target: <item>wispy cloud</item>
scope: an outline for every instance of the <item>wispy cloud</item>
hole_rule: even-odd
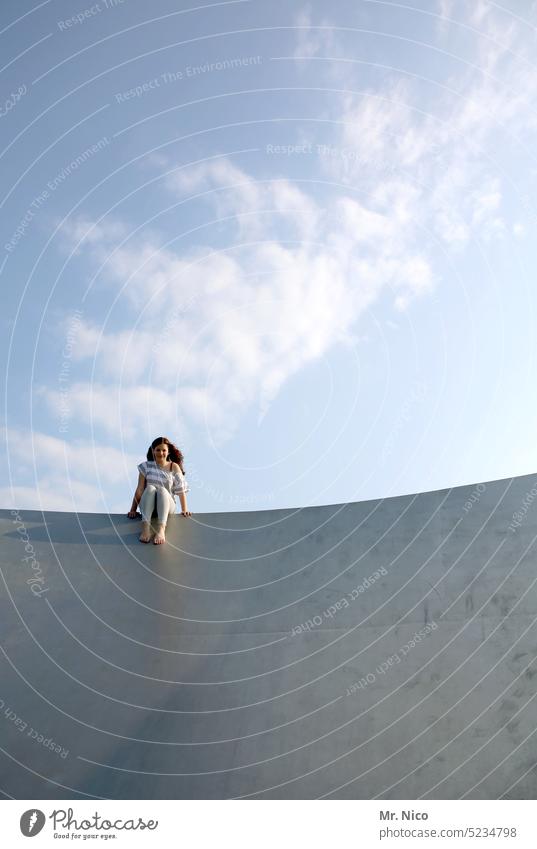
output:
[[[9,464],[13,486],[8,486],[7,468],[0,494],[1,504],[22,509],[39,509],[73,511],[127,510],[128,504],[117,504],[117,490],[135,484],[135,467],[141,458],[122,449],[120,443],[112,446],[89,439],[64,439],[37,431],[4,428],[1,432],[2,440],[9,449]]]
[[[458,72],[453,72],[453,64],[439,86],[431,79],[426,94],[419,78],[392,75],[392,80],[363,94],[352,94],[353,63],[345,65],[349,90],[340,96],[341,129],[334,143],[347,155],[325,158],[323,162],[325,173],[349,186],[358,186],[368,192],[380,211],[402,204],[410,221],[424,232],[430,231],[450,248],[463,249],[474,237],[486,240],[501,237],[509,231],[504,201],[506,187],[501,175],[508,169],[502,159],[506,136],[530,147],[537,124],[534,103],[537,92],[537,72],[531,59],[527,29],[505,14],[495,13],[490,3],[457,5],[446,1],[439,3],[440,20],[452,14],[463,27],[454,24],[449,33],[449,47],[457,43],[461,61]]]
[[[388,213],[370,210],[351,197],[337,197],[324,207],[313,197],[286,179],[259,182],[227,159],[202,165],[168,179],[168,191],[179,197],[195,196],[211,206],[217,217],[233,221],[235,247],[227,251],[181,257],[148,241],[127,243],[110,251],[109,228],[102,226],[100,242],[93,231],[88,249],[98,260],[106,262],[105,274],[124,288],[133,310],[144,296],[152,306],[137,316],[137,331],[102,332],[83,321],[77,356],[96,358],[99,375],[115,376],[118,389],[99,384],[71,387],[70,402],[74,415],[90,418],[111,433],[122,426],[127,435],[138,414],[161,417],[179,401],[188,418],[206,423],[216,439],[231,436],[243,411],[254,402],[262,414],[288,379],[338,344],[353,344],[356,322],[383,290],[392,288],[395,307],[404,309],[412,299],[431,289],[433,277],[426,258],[404,241],[402,231],[406,227],[403,200]],[[49,404],[58,402],[53,392],[45,392]],[[173,322],[158,340],[169,316]],[[136,353],[136,366],[126,366]]]
[[[312,8],[310,4],[305,4],[297,13],[295,17],[295,25],[297,29],[296,45],[294,55],[296,59],[309,58],[318,55],[332,55],[340,50],[340,46],[336,37],[333,25],[328,18],[324,17],[314,26]]]
[[[177,170],[165,179],[166,190],[181,203],[182,213],[198,204],[211,212],[208,220],[228,233],[226,250],[217,248],[204,228],[206,244],[180,251],[166,245],[158,232],[130,235],[127,222],[115,219],[96,225],[77,218],[64,229],[71,246],[82,238],[82,247],[102,268],[102,276],[121,293],[122,315],[113,314],[105,327],[83,318],[76,357],[95,360],[95,384],[76,383],[69,392],[73,414],[112,434],[134,435],[138,421],[205,425],[216,441],[231,437],[247,407],[257,405],[260,419],[287,380],[338,345],[354,345],[361,316],[384,295],[397,311],[409,309],[413,300],[428,295],[442,277],[443,268],[435,268],[433,246],[439,242],[445,250],[461,251],[475,238],[491,240],[514,232],[505,208],[499,140],[507,132],[526,140],[536,127],[532,101],[537,93],[537,78],[521,26],[480,2],[469,7],[443,0],[438,4],[439,20],[452,16],[465,25],[459,70],[451,63],[441,86],[430,81],[429,109],[424,108],[420,79],[397,74],[363,94],[353,93],[353,62],[341,62],[338,71],[349,83],[346,91],[332,98],[334,155],[318,156],[319,172],[341,185],[338,192],[320,194],[276,173],[272,179],[261,179],[225,157]],[[320,57],[327,52],[347,58],[333,26],[316,29],[310,7],[300,12],[295,56]],[[59,401],[52,390],[41,389],[51,407]],[[172,168],[175,162],[161,155],[157,167]],[[437,33],[440,43],[447,33],[441,26]]]

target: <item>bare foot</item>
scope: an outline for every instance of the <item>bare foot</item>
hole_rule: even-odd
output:
[[[165,541],[165,536],[164,525],[158,523],[157,527],[157,531],[154,538],[153,543],[156,545],[163,544]]]
[[[149,543],[151,539],[151,532],[150,523],[146,522],[142,522],[142,532],[140,535],[139,540],[144,543]]]

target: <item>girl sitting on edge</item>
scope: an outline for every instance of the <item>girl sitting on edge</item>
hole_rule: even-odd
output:
[[[187,508],[186,493],[189,489],[184,476],[183,456],[180,450],[166,437],[156,437],[147,451],[147,460],[138,465],[139,475],[138,483],[128,517],[132,519],[136,518],[138,505],[142,516],[142,531],[139,538],[142,543],[149,543],[151,538],[151,518],[156,505],[158,520],[154,544],[161,544],[165,542],[165,529],[169,514],[176,512],[175,494],[179,494],[182,514],[186,518],[192,515]]]

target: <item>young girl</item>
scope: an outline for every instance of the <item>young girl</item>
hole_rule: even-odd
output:
[[[175,512],[176,506],[174,495],[179,494],[183,516],[188,517],[192,515],[187,509],[186,494],[188,486],[184,477],[183,456],[180,450],[165,437],[157,437],[152,443],[147,452],[147,460],[138,465],[139,475],[138,483],[128,515],[131,519],[136,518],[138,504],[142,515],[142,531],[139,538],[142,543],[149,543],[151,538],[151,518],[156,505],[158,520],[154,544],[161,544],[165,542],[165,529],[169,514]]]

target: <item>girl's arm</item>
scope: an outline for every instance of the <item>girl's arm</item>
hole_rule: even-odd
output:
[[[181,511],[183,516],[188,517],[192,516],[192,514],[188,509],[187,504],[186,495],[185,491],[179,490],[175,493],[179,495],[181,506]],[[177,463],[172,463],[172,471],[176,474],[180,475],[182,481],[184,480],[182,475],[180,472],[180,468]]]
[[[192,516],[192,512],[188,511],[186,495],[185,492],[179,492],[179,499],[180,499],[182,515],[186,517]]]
[[[132,519],[136,518],[138,505],[142,496],[146,483],[145,476],[139,471],[139,476],[138,483],[133,499],[130,511],[128,513],[128,517]]]

